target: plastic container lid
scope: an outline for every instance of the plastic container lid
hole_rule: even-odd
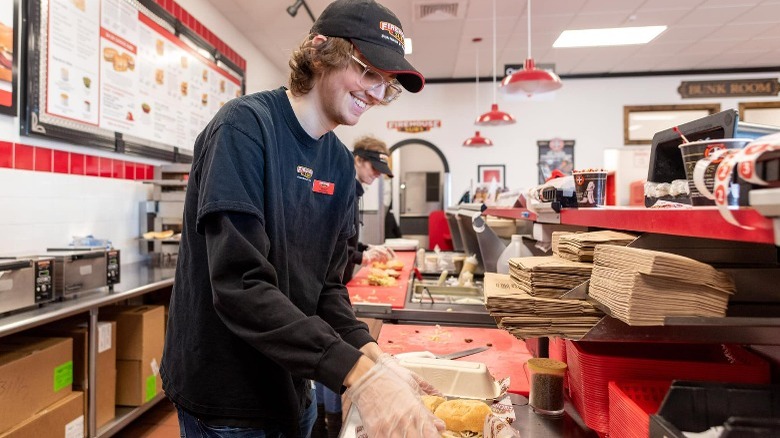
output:
[[[399,359],[402,366],[415,372],[432,385],[440,390],[444,395],[449,397],[485,400],[495,400],[503,394],[500,385],[489,372],[485,364],[480,362],[459,361],[443,359],[435,359],[420,357],[403,357]]]
[[[567,364],[563,362],[547,358],[532,358],[527,361],[528,366],[534,373],[559,374],[564,374],[567,368]]]

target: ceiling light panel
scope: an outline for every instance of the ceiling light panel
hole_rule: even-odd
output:
[[[668,27],[664,26],[647,26],[645,27],[633,27],[594,29],[571,30],[566,30],[560,35],[552,46],[558,48],[569,47],[586,47],[609,46],[642,44],[646,44],[662,33]]]

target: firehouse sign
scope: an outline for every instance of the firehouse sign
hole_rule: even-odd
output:
[[[411,133],[427,132],[433,128],[437,128],[441,127],[441,120],[413,120],[409,121],[387,121],[387,129],[396,130],[400,132]]]
[[[679,87],[678,91],[682,98],[696,98],[719,97],[744,96],[776,96],[780,90],[780,81],[776,78],[766,78],[762,79],[729,80],[715,81],[683,81]]]

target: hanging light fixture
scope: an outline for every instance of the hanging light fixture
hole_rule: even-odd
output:
[[[484,137],[480,135],[480,131],[476,131],[474,136],[469,138],[464,141],[463,146],[470,147],[480,147],[493,146],[493,142],[488,138]]]
[[[496,18],[496,2],[493,0],[493,102],[491,106],[491,110],[481,115],[476,119],[475,124],[481,126],[497,126],[513,124],[516,122],[515,118],[510,114],[499,110],[496,101]]]
[[[528,20],[528,56],[524,64],[524,68],[505,77],[502,81],[501,86],[502,92],[507,93],[525,93],[529,95],[557,90],[563,86],[559,77],[553,72],[536,68],[535,63],[531,55],[531,0],[527,1],[528,6],[527,10]]]
[[[479,131],[476,131],[475,135],[467,139],[463,142],[463,146],[468,147],[480,147],[491,146],[493,145],[492,141],[488,138],[481,136]],[[475,90],[476,88],[475,97],[475,110],[479,105],[479,51],[477,48],[476,52],[475,75]],[[471,42],[478,43],[483,39],[478,37],[474,37]]]

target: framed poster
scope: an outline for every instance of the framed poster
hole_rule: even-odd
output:
[[[768,102],[740,102],[738,108],[740,120],[745,122],[776,126],[780,126],[780,101],[772,101]]]
[[[478,165],[478,183],[491,184],[495,182],[500,188],[505,187],[505,165]]]
[[[186,162],[191,160],[193,144],[198,133],[225,102],[243,94],[243,71],[152,0],[29,0],[27,4],[29,43],[26,69],[28,77],[25,93],[29,102],[24,111],[24,133],[56,137],[82,145],[170,161]]]
[[[720,104],[716,103],[709,104],[652,105],[638,106],[624,106],[624,145],[651,144],[655,133],[684,123],[702,118],[720,111]]]
[[[537,141],[538,149],[538,183],[542,184],[548,180],[554,174],[571,175],[574,165],[574,140],[564,140],[559,138],[555,138],[550,140],[541,140]]]
[[[18,37],[17,21],[18,17],[17,6],[17,0],[0,0],[0,113],[12,115],[16,116],[16,104],[18,60],[17,47],[19,38]]]

